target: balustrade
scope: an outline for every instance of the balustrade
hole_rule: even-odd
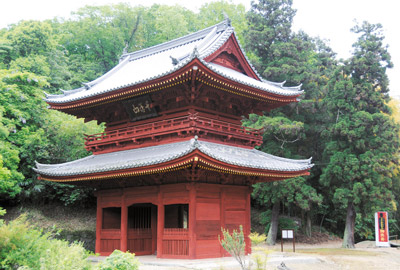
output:
[[[92,151],[97,151],[101,147],[112,145],[118,145],[122,143],[128,143],[139,144],[141,140],[149,139],[154,140],[154,138],[162,139],[164,137],[179,137],[191,135],[195,135],[206,136],[215,135],[225,139],[235,139],[240,141],[244,144],[259,145],[262,143],[262,134],[261,130],[244,127],[240,125],[196,115],[189,115],[187,116],[179,117],[158,121],[152,123],[142,124],[91,135],[85,136],[85,145],[87,150]]]

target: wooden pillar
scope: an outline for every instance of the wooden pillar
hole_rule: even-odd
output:
[[[221,187],[220,196],[220,227],[226,229],[225,216],[225,204],[226,196],[225,189],[222,185]],[[225,251],[221,244],[220,247],[220,256],[224,257]],[[222,235],[221,231],[220,234],[221,235]]]
[[[158,258],[162,257],[163,236],[164,226],[164,208],[162,192],[161,187],[158,192],[158,200],[157,219],[157,256]]]
[[[246,245],[246,251],[244,251],[248,254],[251,254],[251,242],[249,236],[249,235],[251,231],[251,198],[252,188],[250,187],[247,188],[246,201],[246,220],[244,228],[243,227]]]
[[[121,226],[120,245],[120,250],[124,252],[128,251],[127,250],[128,227],[128,209],[126,205],[125,194],[125,190],[122,191],[121,206]]]
[[[102,212],[101,197],[101,193],[97,192],[96,197],[97,195],[97,205],[96,224],[96,236],[95,253],[101,253],[101,238],[102,220]]]
[[[189,193],[189,258],[191,259],[195,259],[196,257],[196,185],[193,183],[191,183]]]
[[[157,248],[157,212],[157,208],[155,208],[152,204],[151,211],[151,222],[152,240],[152,249],[151,251],[153,255],[156,252]]]

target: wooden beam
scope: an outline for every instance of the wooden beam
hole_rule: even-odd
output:
[[[127,250],[128,229],[128,209],[126,203],[125,193],[125,189],[122,190],[123,194],[121,200],[121,240],[120,241],[121,245],[121,251],[126,252]]]
[[[244,232],[246,247],[246,254],[251,254],[251,242],[249,236],[249,235],[251,232],[251,190],[251,186],[248,186],[247,190],[246,199],[246,219],[244,228]]]
[[[102,220],[102,210],[101,197],[101,193],[99,192],[97,192],[97,205],[96,224],[96,236],[95,253],[96,253],[100,254],[101,250],[101,238]]]
[[[195,259],[196,257],[196,184],[192,183],[191,183],[189,191],[189,258],[191,259]]]
[[[161,188],[159,187],[158,195],[157,212],[157,257],[160,258],[162,257],[163,238],[164,224],[164,205],[162,201],[163,197],[163,194]]]
[[[225,216],[225,204],[226,196],[225,187],[221,187],[220,196],[220,227],[226,229]],[[221,244],[220,246],[220,256],[223,257],[225,253],[225,251]]]

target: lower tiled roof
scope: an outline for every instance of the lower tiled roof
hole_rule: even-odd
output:
[[[155,146],[115,152],[90,156],[70,162],[58,164],[53,164],[49,165],[37,163],[34,169],[38,174],[43,175],[60,177],[82,175],[136,168],[160,164],[182,157],[189,154],[197,149],[204,154],[221,162],[242,167],[272,171],[292,172],[310,169],[313,165],[311,159],[297,160],[282,158],[275,156],[253,149],[249,149],[208,142],[197,140],[199,139],[196,138],[186,141]]]

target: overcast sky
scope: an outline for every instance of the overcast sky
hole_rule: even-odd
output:
[[[400,2],[395,0],[293,0],[293,6],[297,9],[297,13],[294,19],[294,30],[302,29],[311,36],[318,36],[324,39],[329,40],[329,44],[338,55],[339,58],[346,58],[350,56],[352,48],[351,45],[356,41],[357,36],[350,32],[350,28],[355,25],[354,20],[361,22],[366,20],[372,23],[381,23],[384,29],[384,33],[395,67],[388,71],[390,82],[391,95],[400,95],[400,50],[400,37],[398,27],[400,24],[400,17],[398,13]],[[0,9],[0,29],[18,21],[31,19],[36,20],[41,20],[50,19],[56,17],[68,17],[71,12],[86,5],[101,5],[122,2],[129,2],[132,6],[139,5],[149,6],[154,3],[167,4],[171,5],[175,4],[179,4],[197,12],[200,6],[210,0],[183,1],[173,0],[124,0],[118,1],[102,0],[1,0]],[[250,7],[250,0],[233,0],[232,2],[236,4],[243,3],[248,11]]]

